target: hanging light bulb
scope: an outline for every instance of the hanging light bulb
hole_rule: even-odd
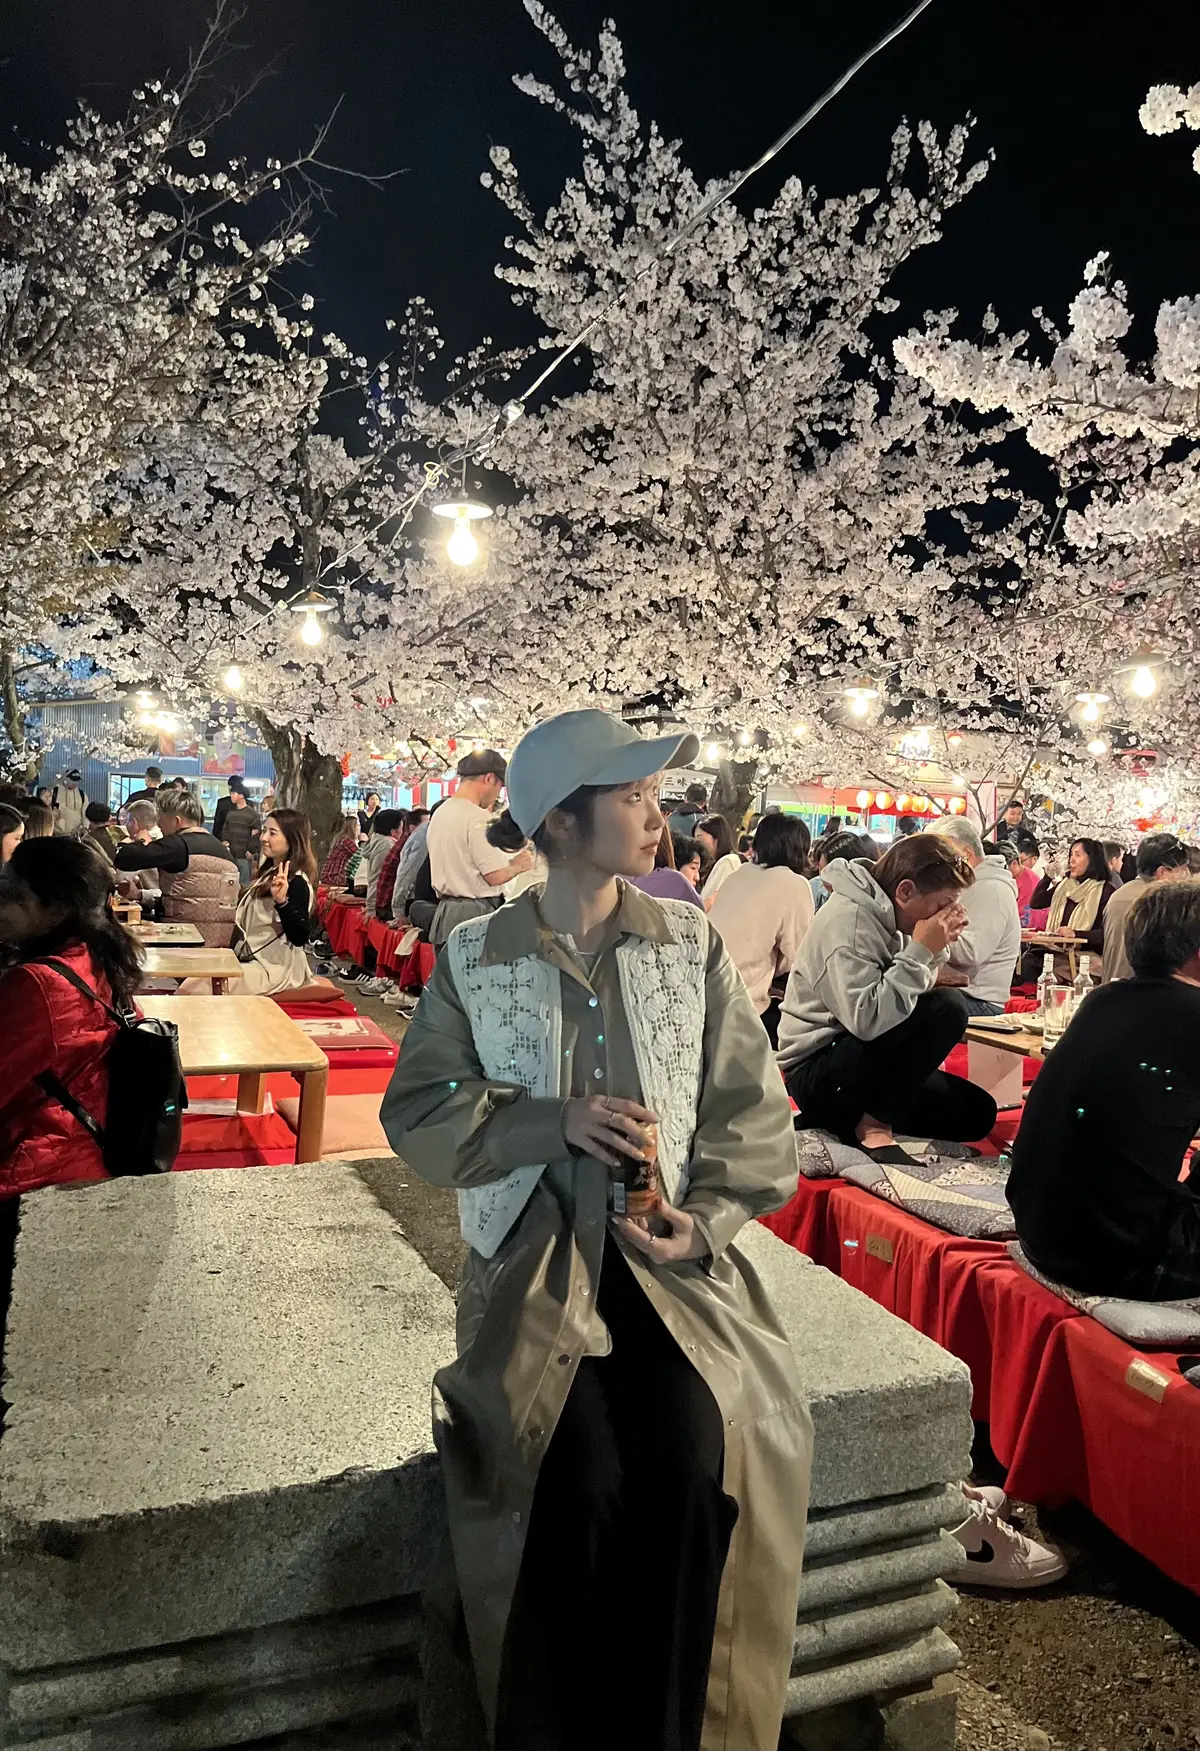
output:
[[[1133,672],[1130,683],[1131,689],[1138,697],[1147,698],[1153,695],[1157,687],[1157,680],[1152,668],[1147,665],[1139,665]]]
[[[799,739],[803,738],[807,731],[806,725],[802,723],[797,723],[792,728],[791,733],[794,738]]]
[[[453,564],[462,567],[472,564],[479,556],[479,543],[470,526],[474,521],[489,518],[492,514],[492,508],[485,504],[464,498],[445,501],[432,507],[432,514],[452,521],[453,527],[446,543],[446,555]]]
[[[879,697],[878,690],[868,684],[848,687],[844,690],[851,714],[857,718],[864,718],[869,715],[873,702]]]
[[[223,684],[229,692],[238,692],[242,690],[244,684],[240,669],[235,665],[230,665],[223,676]]]
[[[140,711],[146,712],[152,709],[155,703],[153,694],[147,690],[143,689],[138,691],[136,695],[136,703]]]
[[[1100,722],[1102,706],[1108,702],[1109,697],[1106,693],[1098,691],[1085,691],[1076,695],[1076,702],[1081,705],[1080,720],[1088,725]]]
[[[333,611],[335,603],[314,589],[304,597],[289,605],[292,612],[303,615],[304,619],[300,629],[300,638],[307,646],[314,647],[320,644],[324,636],[319,617]]]
[[[711,764],[716,764],[719,762],[720,754],[719,746],[715,743],[711,743],[706,747],[705,754],[706,760]]]
[[[1094,756],[1099,757],[1105,754],[1108,750],[1108,744],[1102,737],[1096,737],[1088,742],[1087,747],[1088,752]]]
[[[751,745],[752,738],[750,734],[747,730],[743,730],[739,733],[738,740],[739,746],[745,748]]]

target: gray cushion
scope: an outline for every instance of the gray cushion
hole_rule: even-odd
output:
[[[1174,1301],[1153,1302],[1087,1295],[1051,1280],[1031,1264],[1017,1240],[1006,1248],[1014,1261],[1034,1280],[1132,1345],[1148,1347],[1173,1347],[1200,1341],[1200,1298]]]

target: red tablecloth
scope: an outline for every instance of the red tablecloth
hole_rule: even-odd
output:
[[[1017,1499],[1048,1502],[1077,1498],[1124,1540],[1180,1583],[1200,1593],[1200,1522],[1187,1510],[1200,1488],[1200,1391],[1179,1376],[1175,1353],[1136,1351],[1027,1276],[1009,1258],[1002,1244],[953,1237],[845,1182],[801,1180],[790,1204],[766,1220],[768,1227],[964,1360],[972,1372],[974,1416],[989,1423],[992,1448],[1008,1469],[1007,1488]]]

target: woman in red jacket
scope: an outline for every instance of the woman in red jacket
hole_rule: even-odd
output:
[[[99,1147],[83,1125],[40,1085],[38,1078],[50,1071],[103,1128],[107,1114],[108,1083],[107,1054],[118,1028],[102,1004],[128,1009],[140,976],[137,945],[110,914],[113,874],[89,846],[66,837],[22,841],[0,873],[0,942],[16,960],[0,978],[0,1325],[6,1303],[18,1195],[53,1183],[106,1178]],[[72,969],[103,1001],[87,997],[45,961],[52,956]]]

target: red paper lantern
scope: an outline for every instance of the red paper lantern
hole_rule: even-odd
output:
[[[949,811],[953,814],[964,814],[966,807],[966,803],[965,799],[959,796],[954,796],[949,799]]]

